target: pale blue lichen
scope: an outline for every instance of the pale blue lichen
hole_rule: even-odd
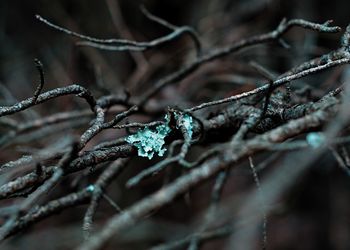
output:
[[[89,192],[94,192],[95,188],[95,186],[94,185],[91,185],[87,186],[86,190]]]
[[[171,130],[168,124],[169,123],[169,119],[168,115],[165,116],[166,124],[158,125],[155,129],[151,129],[147,127],[141,129],[135,134],[128,136],[125,140],[130,143],[136,146],[138,150],[138,155],[143,157],[147,157],[151,160],[156,152],[159,156],[163,156],[167,148],[163,148],[165,141],[166,136],[170,133]]]
[[[325,138],[324,134],[317,132],[310,132],[312,133],[308,133],[306,137],[306,140],[309,145],[314,148],[317,148],[321,146],[325,143],[326,138]]]
[[[187,139],[191,140],[193,133],[193,117],[188,114],[183,114],[180,116],[179,114],[175,113],[175,117],[176,119],[180,119],[180,123],[185,129],[187,133],[189,138]],[[177,128],[179,128],[178,125]]]
[[[170,117],[168,114],[165,117],[165,124],[159,125],[153,129],[146,127],[137,131],[137,133],[129,136],[125,139],[127,142],[132,144],[137,147],[138,151],[138,155],[142,157],[147,157],[150,159],[152,159],[155,153],[159,156],[163,156],[167,149],[163,147],[165,143],[165,139],[169,134],[171,132],[171,128],[169,127]],[[186,130],[189,138],[187,139],[191,140],[193,133],[193,117],[187,114],[183,114],[180,121]],[[179,119],[180,115],[174,112],[175,119]]]

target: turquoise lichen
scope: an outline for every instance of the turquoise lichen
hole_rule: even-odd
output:
[[[171,132],[171,128],[169,126],[170,119],[169,114],[165,116],[166,123],[158,126],[153,129],[146,127],[137,131],[137,133],[129,136],[125,139],[127,142],[132,144],[137,147],[138,151],[138,155],[142,157],[147,157],[150,159],[152,159],[155,153],[159,156],[163,156],[167,149],[163,147],[165,143],[165,139],[169,134]],[[180,121],[187,131],[188,136],[188,140],[191,140],[193,132],[193,118],[187,114],[183,114]],[[179,114],[175,113],[175,118],[177,119],[181,118]]]
[[[138,155],[143,157],[147,157],[151,160],[156,152],[159,156],[163,156],[167,148],[163,148],[165,141],[165,137],[169,134],[171,130],[168,124],[169,122],[169,118],[166,114],[165,118],[167,120],[166,124],[159,125],[153,130],[147,127],[139,130],[136,134],[128,136],[126,139],[127,142],[135,145],[138,149]]]
[[[314,148],[317,148],[321,146],[325,143],[325,138],[324,134],[317,132],[310,132],[312,133],[308,133],[306,137],[306,140],[309,145]]]
[[[192,138],[193,132],[193,120],[192,116],[188,115],[189,114],[184,114],[182,117],[182,124],[185,128],[187,131],[189,138],[190,139]]]
[[[94,192],[95,188],[95,186],[93,185],[89,185],[88,187],[87,185],[87,189],[86,187],[87,191],[92,192]]]

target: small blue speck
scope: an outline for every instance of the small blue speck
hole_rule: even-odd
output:
[[[316,132],[312,132],[308,134],[307,133],[306,140],[307,142],[311,147],[316,148],[320,147],[321,146],[325,143],[325,137],[323,133]]]
[[[86,191],[93,192],[94,192],[95,188],[95,186],[93,185],[89,185],[86,189],[88,190]]]

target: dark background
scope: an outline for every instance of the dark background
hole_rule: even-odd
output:
[[[75,45],[76,39],[52,29],[36,19],[34,14],[39,14],[50,21],[76,31],[101,38],[121,37],[121,33],[113,23],[110,10],[112,1],[75,0],[57,1],[39,1],[1,0],[0,5],[0,79],[2,95],[12,95],[13,100],[27,98],[34,92],[38,78],[33,59],[38,58],[43,62],[46,76],[45,90],[75,83],[88,87],[97,96],[102,95],[95,83],[101,77],[105,85],[117,92],[127,88],[134,96],[148,88],[150,81],[176,69],[192,55],[193,45],[189,39],[182,38],[158,49],[147,51],[144,56],[155,61],[156,69],[149,75],[138,80],[141,84],[135,89],[129,86],[131,76],[137,66],[129,52],[100,51],[90,48],[80,48]],[[343,29],[350,21],[350,4],[349,0],[317,1],[249,0],[245,1],[215,0],[171,0],[129,1],[118,1],[123,22],[137,41],[145,41],[167,34],[167,30],[145,18],[139,8],[141,2],[154,14],[176,25],[189,25],[197,30],[204,42],[205,50],[232,42],[250,35],[262,33],[274,29],[283,17],[304,19],[316,22],[324,22],[331,19]],[[350,249],[350,179],[338,167],[331,154],[324,154],[301,180],[296,180],[296,186],[281,200],[280,207],[269,216],[268,231],[268,249]],[[201,91],[185,92],[187,100],[201,101],[211,99],[241,91],[244,87],[235,88],[225,83],[230,72],[237,71],[247,76],[251,73],[239,61],[255,60],[276,72],[283,72],[292,66],[338,47],[340,34],[318,34],[297,29],[286,34],[286,40],[293,46],[288,51],[275,44],[256,47],[226,58],[212,65],[204,73],[192,76],[191,83],[184,81],[177,87],[204,81]],[[109,249],[145,249],[157,243],[183,237],[196,225],[198,216],[208,205],[208,195],[212,182],[199,186],[190,194],[191,201],[181,198],[171,205],[161,209],[155,216],[127,232],[117,240],[119,245]],[[82,206],[52,217],[3,243],[1,249],[68,249],[82,241],[81,220],[86,207]],[[137,160],[133,170],[122,175],[119,180],[110,187],[110,195],[117,200],[121,207],[125,207],[158,188],[161,180],[156,177],[135,190],[126,190],[123,186],[127,177],[143,168],[149,162]],[[223,199],[239,196],[246,191],[255,188],[252,176],[244,171],[246,164],[242,163],[231,175],[224,190]],[[32,116],[49,114],[55,110],[65,111],[85,105],[68,97],[34,108],[29,117],[18,116],[19,120],[27,120]],[[332,72],[308,78],[308,82],[321,92],[331,89],[332,79],[336,79],[336,73]],[[115,211],[103,202],[96,217],[96,229],[105,222]],[[21,155],[24,149],[12,147],[0,153],[0,162],[4,163]],[[182,96],[172,96],[172,86],[162,92],[162,97],[170,103],[180,103]],[[204,244],[202,249],[222,249],[225,239]],[[58,196],[65,191],[64,182],[52,195]],[[71,129],[66,132],[67,137],[75,134],[80,129]],[[100,140],[114,136],[113,131],[104,134]],[[55,135],[48,135],[44,140],[56,140]],[[277,167],[280,162],[276,160],[271,167]],[[4,99],[0,99],[2,105],[9,104]],[[37,142],[37,148],[43,146]],[[213,78],[214,73],[220,77]]]

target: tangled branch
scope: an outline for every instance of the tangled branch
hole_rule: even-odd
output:
[[[190,237],[162,244],[154,249],[172,249],[177,246],[187,245],[195,249],[204,241],[219,237],[226,237],[235,233],[235,227],[226,224],[215,231],[211,226],[221,203],[220,198],[231,168],[249,158],[255,182],[262,187],[259,193],[263,196],[264,181],[260,183],[251,156],[259,156],[263,152],[297,150],[304,147],[314,150],[325,150],[332,145],[331,149],[342,168],[349,173],[349,164],[345,149],[341,155],[334,146],[344,146],[348,141],[345,136],[347,132],[348,120],[342,111],[348,103],[347,96],[348,87],[346,83],[325,93],[322,97],[300,101],[303,97],[294,91],[294,100],[289,103],[285,102],[286,95],[282,90],[287,84],[350,62],[350,26],[347,27],[341,39],[340,47],[328,53],[296,66],[277,77],[262,68],[257,69],[268,81],[256,83],[256,88],[219,99],[200,103],[192,102],[185,110],[175,106],[164,108],[160,112],[164,119],[148,108],[146,104],[159,101],[157,94],[168,86],[177,84],[208,63],[256,45],[274,42],[285,44],[283,37],[290,29],[297,27],[317,32],[330,33],[340,32],[340,28],[329,21],[319,24],[299,19],[283,20],[274,31],[240,40],[224,47],[208,49],[204,54],[199,36],[191,27],[173,25],[142,8],[144,15],[149,19],[169,29],[171,33],[148,42],[140,42],[122,39],[100,39],[78,33],[52,23],[37,14],[37,19],[55,30],[82,39],[78,45],[113,51],[146,51],[174,41],[184,34],[189,35],[194,42],[197,55],[194,60],[152,83],[146,92],[130,97],[121,90],[119,95],[108,93],[97,98],[85,87],[75,84],[42,92],[45,83],[43,66],[39,59],[35,61],[40,77],[40,82],[32,97],[6,106],[0,106],[0,125],[6,130],[0,139],[0,147],[5,148],[18,144],[16,139],[21,135],[55,125],[66,123],[73,128],[73,121],[80,120],[86,125],[81,127],[80,135],[65,146],[58,148],[47,148],[2,164],[0,168],[1,173],[18,173],[0,186],[0,199],[7,200],[14,198],[14,205],[1,207],[0,213],[4,220],[0,232],[0,239],[4,240],[57,213],[82,204],[88,204],[82,225],[85,240],[78,248],[84,250],[100,249],[114,236],[139,222],[154,212],[175,201],[177,197],[184,195],[204,182],[216,177],[206,219]],[[170,169],[179,166],[183,172],[168,180],[156,190],[123,209],[106,194],[109,187],[125,168],[134,168],[130,161],[144,155],[152,158],[157,149],[167,152],[165,157],[156,159],[155,163],[135,173],[135,169],[129,173],[125,184],[127,192],[137,188],[144,181],[150,181]],[[30,108],[67,95],[74,95],[85,100],[90,108],[48,115],[22,123],[8,116],[26,111]],[[102,200],[106,201],[118,211],[95,234],[94,217]],[[66,189],[63,196],[50,200],[50,192],[63,181],[73,182],[71,177],[77,175],[76,184]],[[341,119],[344,123],[331,133],[332,120]],[[103,132],[113,130],[115,137],[109,140],[101,139]],[[197,146],[205,149],[194,159],[188,159]],[[265,221],[271,209],[263,200],[264,207],[263,216]],[[319,131],[312,142],[304,135]],[[97,178],[85,178],[93,175],[96,168],[100,173]],[[127,133],[117,135],[117,130],[125,129]],[[268,240],[265,227],[264,246]],[[137,119],[142,115],[147,121]],[[129,136],[135,136],[133,142]],[[129,124],[128,119],[135,120]]]

